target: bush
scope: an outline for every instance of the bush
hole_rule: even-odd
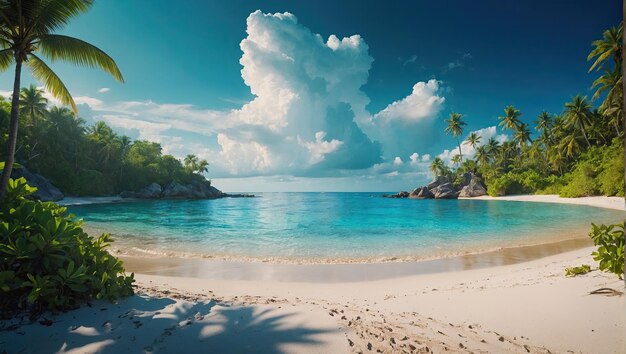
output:
[[[524,193],[524,187],[519,181],[515,174],[510,172],[494,179],[490,182],[488,186],[487,193],[491,196],[500,196],[514,194],[519,194]]]
[[[570,182],[562,188],[559,194],[562,197],[567,197],[571,198],[589,196],[598,195],[598,189],[596,175],[597,175],[596,168],[590,161],[581,161],[571,173],[569,177],[571,178]]]
[[[624,269],[624,222],[612,225],[602,225],[598,226],[592,223],[592,229],[589,235],[598,249],[592,255],[595,261],[599,261],[599,269],[606,272],[615,273],[621,280]]]
[[[27,185],[24,177],[16,180],[10,179],[6,197],[0,205],[0,315],[6,318],[20,311],[28,310],[34,316],[46,310],[64,310],[78,307],[81,302],[94,298],[99,299],[114,299],[133,294],[134,275],[126,276],[121,261],[108,253],[105,249],[111,241],[107,233],[95,239],[86,234],[81,227],[82,222],[77,220],[62,207],[54,203],[33,201],[25,197],[37,190]]]

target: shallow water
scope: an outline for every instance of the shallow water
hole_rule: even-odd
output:
[[[472,200],[417,200],[380,198],[380,194],[360,193],[260,193],[258,198],[228,198],[215,200],[169,201],[164,200],[90,204],[69,206],[70,211],[85,220],[87,229],[94,233],[106,231],[111,233],[116,241],[114,247],[122,253],[199,256],[203,257],[244,258],[301,261],[352,261],[396,258],[419,259],[454,255],[520,245],[528,245],[586,236],[591,222],[604,223],[621,221],[624,212],[583,206],[524,202]]]

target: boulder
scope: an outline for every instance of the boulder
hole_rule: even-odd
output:
[[[161,197],[162,189],[162,188],[159,184],[155,183],[151,183],[151,184],[141,189],[136,193],[136,197],[138,198],[145,199],[156,199]]]
[[[453,184],[448,182],[440,185],[435,188],[431,189],[430,190],[430,191],[434,196],[435,199],[456,199],[458,196],[458,191],[454,186]]]
[[[13,169],[11,176],[15,179],[24,177],[29,185],[37,188],[37,191],[32,194],[32,198],[43,201],[58,201],[64,198],[64,194],[47,179],[41,175],[29,171],[26,167],[22,166],[22,167]]]
[[[462,188],[459,195],[461,197],[476,197],[486,195],[487,191],[480,178],[476,176],[472,176],[470,183]]]
[[[406,191],[402,191],[395,194],[390,194],[392,195],[387,194],[383,194],[383,197],[388,198],[408,198],[410,195],[410,193]]]
[[[444,176],[436,176],[426,187],[427,187],[427,189],[431,190],[438,187],[439,186],[449,182],[448,178]]]
[[[178,182],[173,182],[169,183],[163,190],[162,195],[163,198],[178,199],[182,199],[189,198],[192,194],[192,188],[188,185],[184,185]]]
[[[427,187],[419,187],[415,189],[410,193],[409,198],[414,199],[429,199],[434,198],[434,196]]]
[[[461,180],[461,187],[463,187],[469,185],[474,175],[472,172],[466,172],[462,175]]]

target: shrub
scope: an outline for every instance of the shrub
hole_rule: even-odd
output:
[[[491,196],[500,196],[512,194],[519,194],[524,192],[523,186],[518,180],[514,173],[508,173],[494,179],[490,182],[488,186],[487,193]]]
[[[108,253],[105,249],[111,241],[107,233],[95,239],[86,234],[81,227],[82,221],[77,220],[62,207],[54,203],[33,201],[25,197],[37,190],[27,185],[24,177],[16,180],[10,179],[6,197],[0,205],[0,315],[5,318],[26,309],[34,316],[46,310],[64,310],[77,307],[82,302],[93,298],[100,299],[113,299],[133,294],[134,273],[128,276],[124,273],[121,261]]]
[[[599,268],[600,270],[616,274],[621,280],[624,269],[624,222],[611,225],[602,225],[598,226],[592,223],[592,229],[589,235],[598,249],[592,255],[595,261],[599,261]]]
[[[579,275],[583,275],[588,273],[591,271],[591,267],[589,265],[583,264],[583,265],[575,267],[569,267],[565,269],[565,275],[569,277],[573,277]]]
[[[560,190],[562,191],[558,194],[562,197],[568,197],[572,198],[597,195],[598,191],[596,176],[597,175],[596,168],[590,161],[582,161],[577,164],[575,170],[570,174],[571,181]]]

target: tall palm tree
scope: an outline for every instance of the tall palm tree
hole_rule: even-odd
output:
[[[471,132],[466,139],[469,145],[475,150],[481,140],[481,136],[479,135],[475,132]]]
[[[76,106],[68,90],[61,80],[37,54],[41,54],[52,61],[64,60],[77,65],[99,68],[109,73],[118,81],[123,82],[122,75],[113,59],[100,49],[84,41],[65,35],[54,34],[75,17],[89,10],[92,5],[92,0],[5,0],[0,2],[0,71],[4,71],[14,64],[15,66],[7,151],[4,168],[0,181],[0,199],[4,196],[15,158],[19,111],[19,95],[22,67],[24,63],[30,70],[32,75],[50,92],[64,104],[69,104],[76,113]]]
[[[548,112],[542,111],[538,116],[536,121],[535,122],[536,127],[534,128],[538,131],[542,132],[548,132],[552,126],[552,118]]]
[[[617,67],[613,70],[604,69],[604,74],[594,81],[592,88],[597,88],[596,91],[592,97],[592,101],[598,97],[604,92],[607,92],[607,96],[601,104],[599,108],[603,115],[610,118],[610,122],[615,129],[618,136],[620,135],[619,126],[621,120],[623,105],[622,73]]]
[[[459,138],[463,132],[463,126],[467,124],[462,121],[462,115],[456,112],[452,112],[449,117],[449,118],[444,121],[448,124],[444,131],[448,134],[452,134],[456,138],[459,151],[459,155],[462,163],[462,155],[461,146]]]
[[[591,105],[586,101],[586,96],[582,97],[578,95],[573,98],[571,102],[567,102],[565,105],[565,113],[564,117],[565,119],[564,123],[570,127],[575,127],[581,131],[584,138],[589,148],[591,146],[587,137],[586,130],[585,128],[591,123]]]
[[[43,118],[45,114],[48,101],[43,95],[43,90],[39,89],[34,85],[31,85],[27,88],[22,88],[20,92],[20,98],[19,109],[27,113],[33,126],[33,127],[37,128],[37,122],[39,118]]]
[[[590,68],[589,72],[600,69],[607,60],[612,57],[612,58],[617,69],[621,70],[623,42],[623,22],[617,27],[612,27],[604,31],[602,39],[592,42],[593,49],[588,56],[587,60],[596,59]]]
[[[505,115],[497,118],[500,120],[499,125],[503,126],[507,129],[511,130],[515,130],[519,123],[519,119],[522,114],[518,109],[511,105],[504,108]]]
[[[477,148],[475,157],[478,162],[481,166],[485,166],[489,164],[490,159],[489,154],[485,145],[481,146]]]
[[[493,157],[496,155],[500,147],[500,145],[498,141],[492,137],[493,138],[490,138],[486,144],[486,148],[488,153]]]
[[[559,145],[564,156],[568,157],[572,157],[580,152],[581,147],[580,144],[579,136],[573,135],[566,135]]]

